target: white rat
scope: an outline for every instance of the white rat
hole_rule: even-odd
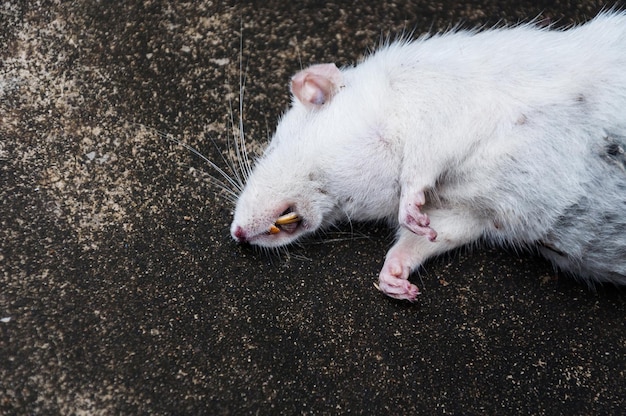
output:
[[[387,220],[398,228],[397,241],[387,254],[377,287],[392,298],[414,300],[420,291],[407,277],[429,257],[481,239],[509,246],[534,247],[563,270],[589,280],[626,284],[626,45],[626,13],[606,13],[583,25],[565,30],[553,30],[526,25],[482,31],[460,31],[389,43],[354,67],[339,69],[333,64],[314,65],[295,75],[291,81],[293,104],[280,121],[269,146],[258,161],[238,200],[230,233],[236,241],[266,247],[278,247],[340,221]]]

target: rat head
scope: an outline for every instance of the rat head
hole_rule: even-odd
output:
[[[390,196],[381,184],[383,177],[372,169],[372,164],[389,152],[380,152],[380,129],[366,111],[357,111],[352,103],[355,99],[354,94],[350,94],[352,69],[341,71],[333,64],[311,66],[295,75],[291,80],[292,106],[283,116],[265,153],[257,162],[237,202],[230,233],[236,241],[268,247],[276,247],[290,243],[302,236],[368,209],[380,214],[380,207],[371,206],[373,200],[380,204],[389,204]],[[385,174],[394,174],[392,169]]]

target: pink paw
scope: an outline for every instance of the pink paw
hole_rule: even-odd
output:
[[[421,208],[425,203],[425,196],[423,191],[419,191],[413,198],[402,198],[400,208],[399,220],[401,225],[405,227],[417,235],[420,235],[428,237],[430,241],[435,241],[437,237],[437,232],[430,227],[430,220],[427,214],[421,212]]]
[[[379,275],[379,282],[376,286],[378,290],[393,298],[400,299],[405,299],[413,302],[420,293],[418,287],[412,284],[408,280],[410,269],[402,264],[397,258],[387,258]]]

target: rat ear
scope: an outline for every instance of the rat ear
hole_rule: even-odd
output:
[[[319,107],[330,100],[342,84],[343,78],[341,72],[333,62],[329,64],[320,64],[311,66],[297,73],[291,80],[291,91],[296,98],[309,109]]]

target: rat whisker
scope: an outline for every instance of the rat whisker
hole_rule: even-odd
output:
[[[174,137],[170,134],[159,130],[155,128],[149,127],[143,124],[134,122],[128,122],[131,124],[147,130],[151,130],[159,137],[181,146],[196,156],[200,158],[210,166],[214,170],[220,174],[225,180],[220,179],[207,172],[203,172],[212,184],[214,185],[224,192],[231,203],[235,204],[241,188],[225,171],[195,148]]]
[[[346,209],[343,207],[341,207],[342,210],[349,225],[351,234],[355,233],[354,232],[354,229],[352,221],[350,216]]]
[[[239,184],[232,178],[220,167],[193,147],[174,137],[170,134],[168,134],[155,130],[155,131],[159,137],[166,139],[181,146],[200,158],[225,179],[224,181],[213,176],[209,175],[212,179],[212,182],[231,195],[237,196],[236,190],[241,190]]]
[[[238,113],[237,120],[235,120],[235,112],[233,108],[233,102],[231,96],[228,97],[229,113],[229,123],[228,146],[234,153],[229,153],[230,164],[232,173],[240,184],[242,189],[249,176],[251,175],[251,164],[247,151],[243,116],[244,108],[245,86],[246,82],[247,66],[245,72],[243,69],[243,29],[241,26],[239,64],[239,94]]]
[[[239,155],[239,146],[237,136],[240,132],[234,133],[234,112],[231,99],[229,97],[229,118],[228,123],[227,146],[230,150],[228,153],[228,159],[227,164],[231,173],[239,185],[239,189],[243,189],[245,182],[245,177],[242,172],[241,165],[241,158]]]
[[[232,108],[232,102],[229,98],[230,114],[230,118],[229,122],[230,126],[231,134],[229,134],[229,148],[233,149],[234,153],[234,157],[232,162],[235,167],[234,174],[240,183],[244,184],[250,175],[250,163],[248,159],[247,152],[245,145],[245,134],[242,114],[237,117],[237,121],[235,121],[234,112]],[[240,103],[239,111],[242,112],[242,104]]]
[[[246,68],[243,72],[243,25],[241,22],[240,39],[239,71],[239,82],[240,86],[239,103],[239,125],[241,149],[246,174],[244,175],[246,182],[252,172],[251,165],[245,144],[246,142],[243,118],[244,110],[243,105],[245,101],[245,90],[249,65],[246,59]]]
[[[228,159],[222,154],[222,150],[216,141],[213,137],[209,135],[209,139],[220,156],[221,159],[224,163],[232,175],[228,175],[237,183],[234,185],[236,191],[241,192],[243,189],[244,184],[243,183],[236,173],[236,169],[232,163],[232,161],[229,157]],[[227,147],[230,148],[230,145]]]

